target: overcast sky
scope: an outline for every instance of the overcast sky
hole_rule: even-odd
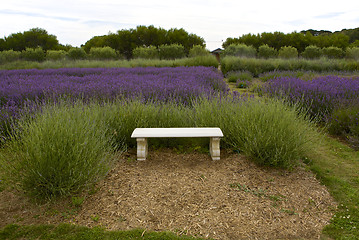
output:
[[[114,34],[117,30],[135,28],[140,25],[160,27],[167,30],[171,28],[183,28],[188,32],[203,37],[209,50],[213,50],[219,47],[229,37],[237,37],[249,33],[255,34],[265,32],[273,32],[278,31],[286,33],[310,29],[336,31],[345,28],[359,28],[359,0],[343,0],[339,1],[325,0],[302,0],[298,1],[282,0],[249,0],[243,1],[215,0],[179,0],[175,1],[167,0],[74,0],[14,0],[10,1],[0,0],[0,38],[8,36],[12,33],[23,32],[36,27],[42,28],[55,35],[61,44],[70,44],[74,46],[79,46],[94,36],[105,35],[112,31]]]

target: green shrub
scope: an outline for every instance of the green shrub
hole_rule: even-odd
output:
[[[117,102],[103,106],[104,117],[109,127],[109,132],[114,133],[117,143],[125,142],[127,146],[136,147],[136,141],[130,138],[132,131],[137,127],[208,127],[219,126],[222,130],[225,136],[221,141],[221,147],[232,147],[239,150],[261,165],[287,168],[297,164],[299,159],[315,148],[318,135],[313,126],[299,113],[295,109],[288,107],[282,102],[278,100],[234,100],[230,96],[211,99],[199,99],[193,102],[191,107],[170,103],[163,104],[153,103],[145,104],[140,101]],[[180,144],[187,145],[182,139],[151,139],[150,146],[157,145],[174,147]],[[208,139],[191,139],[196,143],[207,148]]]
[[[329,47],[323,48],[323,55],[329,58],[334,59],[343,58],[344,54],[344,52],[341,48],[335,47],[331,46],[333,47]]]
[[[355,47],[359,47],[359,40],[358,39],[354,41],[355,42],[350,43],[348,47],[351,48]]]
[[[281,58],[285,59],[296,58],[298,57],[298,52],[296,48],[291,46],[283,46],[285,47],[281,47],[278,53],[278,57]]]
[[[258,48],[258,57],[268,59],[268,58],[272,58],[276,57],[278,53],[277,54],[277,50],[272,47],[270,47],[266,44],[261,46]]]
[[[36,61],[40,62],[45,60],[46,55],[44,51],[43,51],[41,47],[39,47],[34,49],[32,48],[25,48],[27,49],[21,52],[21,56],[24,60],[31,61]]]
[[[7,51],[1,51],[0,54],[0,64],[14,61],[19,60],[21,56],[21,52],[17,51],[9,50],[5,50]]]
[[[136,140],[130,137],[134,129],[140,127],[184,127],[193,126],[193,123],[189,122],[188,116],[192,113],[190,109],[180,104],[174,102],[164,103],[152,103],[150,102],[145,104],[140,100],[129,100],[123,101],[119,100],[113,103],[107,104],[103,109],[103,113],[105,120],[108,124],[110,133],[114,133],[114,139],[117,145],[121,147],[123,143],[128,147],[136,147]],[[175,138],[170,140],[165,138],[150,139],[150,145],[173,147],[179,144],[186,145],[186,141],[180,138]]]
[[[247,71],[239,71],[235,72],[232,72],[228,73],[227,79],[228,77],[228,82],[237,82],[238,80],[245,81],[251,81],[253,78],[253,74],[251,72]]]
[[[158,59],[159,57],[158,49],[154,46],[150,46],[146,47],[138,47],[133,50],[133,56],[134,58],[151,59]]]
[[[293,78],[293,77],[297,78],[301,78],[303,79],[305,75],[311,79],[315,75],[311,72],[305,72],[297,70],[298,71],[276,71],[268,72],[263,74],[259,77],[261,81],[266,82],[269,80],[281,77],[286,77]]]
[[[180,65],[189,66],[200,66],[213,67],[218,68],[219,63],[218,62],[215,56],[214,56],[210,54],[209,55],[193,57],[189,58],[183,58],[184,64],[180,64]],[[181,58],[180,61],[182,60]]]
[[[248,46],[244,44],[231,44],[227,47],[226,47],[222,53],[223,56],[228,56],[247,57],[251,58],[256,56],[256,49],[252,46]]]
[[[126,145],[130,147],[136,147],[136,141],[130,137],[133,130],[138,127],[221,127],[225,137],[221,140],[221,146],[233,148],[243,153],[259,164],[266,166],[289,168],[297,164],[299,159],[315,148],[317,140],[317,133],[301,114],[278,100],[257,100],[253,99],[241,100],[221,96],[217,98],[209,99],[199,99],[192,102],[190,107],[175,103],[144,103],[139,100],[118,100],[112,103],[83,105],[79,103],[71,104],[61,104],[45,107],[42,112],[29,121],[25,120],[20,121],[19,127],[20,131],[13,136],[13,141],[9,143],[9,154],[1,156],[1,166],[13,167],[9,172],[15,183],[20,183],[24,190],[30,194],[42,197],[49,197],[76,193],[94,183],[107,172],[111,163],[110,153],[114,147]],[[150,140],[150,146],[161,146],[174,147],[180,145],[186,146],[188,141],[180,138],[168,139],[159,138]],[[191,138],[190,141],[207,149],[208,145],[208,139]]]
[[[185,50],[183,46],[178,44],[173,44],[169,45],[161,45],[158,47],[159,55],[160,59],[177,59],[185,57]]]
[[[63,103],[59,103],[55,106],[45,106],[40,113],[36,115],[32,120],[25,119],[19,122],[19,130],[13,135],[13,139],[10,143],[11,157],[8,156],[2,157],[3,165],[7,165],[15,182],[20,183],[21,186],[29,195],[41,198],[50,198],[58,196],[64,196],[77,193],[85,188],[90,186],[106,174],[109,169],[111,161],[111,157],[110,153],[112,144],[108,133],[106,124],[102,120],[101,107],[96,105],[89,106],[79,103],[67,104]]]
[[[87,57],[87,55],[84,49],[80,48],[78,48],[72,47],[74,48],[69,49],[68,54],[68,58],[72,60],[77,60],[86,59]]]
[[[232,71],[249,71],[256,77],[263,73],[277,70],[278,71],[306,71],[325,72],[348,71],[359,71],[359,62],[354,60],[334,59],[330,59],[324,58],[309,60],[300,58],[300,59],[294,58],[296,59],[267,59],[245,58],[236,57],[230,56],[226,56],[221,61],[221,70],[225,75]]]
[[[307,59],[316,59],[321,57],[322,55],[322,49],[316,46],[312,45],[308,46],[307,46],[302,54],[303,57]]]
[[[195,119],[196,127],[202,127],[217,126],[222,129],[224,136],[222,141],[224,146],[230,146],[245,154],[258,164],[266,166],[289,168],[296,165],[301,158],[304,157],[313,150],[319,141],[319,136],[312,124],[305,120],[303,115],[299,113],[293,108],[288,107],[282,102],[278,100],[262,100],[250,99],[246,101],[236,102],[229,98],[221,98],[223,99],[205,100],[198,101],[194,106],[194,110],[196,114],[191,116]]]
[[[236,75],[234,74],[228,74],[227,80],[229,81],[227,82],[233,83],[238,82],[236,81],[240,78]]]
[[[243,88],[248,88],[250,84],[251,83],[247,80],[242,80],[238,79],[236,83],[236,87],[238,88],[245,89]]]
[[[271,60],[262,59],[250,58],[243,58],[231,56],[225,56],[221,61],[221,69],[223,73],[225,76],[228,72],[235,71],[248,71],[250,72],[256,77],[260,74],[264,72],[273,71],[276,69],[276,62],[271,59]]]
[[[359,150],[359,124],[354,125],[350,126],[350,129],[351,133],[348,137],[348,141],[351,145],[351,147],[357,151]]]
[[[332,114],[331,118],[329,120],[328,125],[328,129],[329,133],[334,135],[341,136],[345,137],[352,142],[354,148],[359,148],[359,126],[358,122],[359,116],[359,105],[355,105],[348,107],[335,109]]]
[[[262,90],[265,83],[262,81],[258,79],[253,79],[248,87],[249,92],[256,93],[260,96],[264,95]]]
[[[106,46],[107,47],[92,47],[89,52],[89,56],[91,59],[102,60],[108,60],[115,59],[117,56],[115,49],[114,49],[110,47]]]
[[[314,128],[305,120],[303,115],[298,114],[298,112],[288,107],[283,103],[279,101],[273,100],[266,102],[262,102],[255,100],[242,105],[240,111],[240,122],[238,123],[241,133],[239,136],[235,136],[236,142],[241,150],[247,155],[260,165],[287,168],[296,165],[298,160],[302,159],[310,150],[313,147],[308,144],[314,144],[314,139],[310,139],[316,136]]]
[[[347,48],[346,53],[346,57],[350,59],[359,60],[359,47],[354,47],[352,48]]]
[[[333,111],[333,113],[329,122],[328,130],[330,134],[342,136],[344,136],[350,133],[350,126],[355,123],[354,119],[352,119],[358,112],[359,108],[341,108]]]
[[[206,56],[210,55],[210,52],[209,51],[205,49],[205,47],[198,45],[196,45],[192,47],[189,51],[189,57],[191,57]]]
[[[46,54],[46,59],[49,60],[53,60],[57,61],[60,60],[64,60],[66,58],[67,54],[67,52],[63,50],[48,50]]]

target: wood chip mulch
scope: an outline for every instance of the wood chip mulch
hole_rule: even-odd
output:
[[[13,222],[20,224],[68,222],[88,226],[102,226],[110,230],[123,230],[137,228],[159,231],[168,230],[181,234],[188,234],[216,239],[319,239],[323,228],[330,220],[337,205],[324,186],[320,184],[313,174],[303,166],[290,171],[259,167],[241,155],[222,150],[220,161],[212,161],[209,155],[204,153],[178,153],[174,150],[166,149],[156,150],[150,149],[147,161],[136,161],[135,151],[132,150],[121,155],[116,164],[105,179],[99,183],[95,193],[87,195],[81,208],[74,212],[70,207],[58,206],[57,211],[50,203],[43,205],[34,203],[18,193],[4,191],[0,193],[0,227]]]

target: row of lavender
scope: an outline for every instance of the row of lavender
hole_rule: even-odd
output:
[[[10,70],[0,71],[0,122],[4,124],[8,122],[11,117],[17,117],[22,111],[24,106],[31,107],[36,104],[52,101],[56,101],[58,98],[63,97],[74,99],[93,100],[112,100],[116,98],[140,98],[146,101],[159,101],[163,102],[174,101],[181,103],[188,104],[195,98],[202,96],[211,96],[219,94],[226,94],[229,90],[223,79],[223,77],[216,69],[208,67],[188,67],[162,68],[149,67],[145,68],[87,68],[51,69],[39,70],[35,69],[25,70]]]
[[[315,118],[328,126],[331,133],[347,137],[355,146],[359,147],[359,77],[327,76],[316,77],[311,80],[305,80],[295,77],[276,77],[267,82],[262,92],[272,97],[278,97],[283,98],[292,104],[296,104],[308,111],[309,116],[313,119]]]

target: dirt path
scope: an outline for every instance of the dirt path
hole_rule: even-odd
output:
[[[34,204],[17,194],[1,192],[0,227],[11,222],[16,222],[21,224],[69,222],[92,227],[100,225],[112,230],[139,228],[158,231],[170,230],[181,234],[185,233],[218,239],[318,239],[323,228],[329,221],[336,206],[325,187],[318,182],[310,171],[298,168],[291,172],[261,168],[239,155],[222,151],[220,161],[212,161],[206,153],[177,153],[173,150],[165,149],[158,151],[150,150],[149,159],[143,162],[137,162],[135,152],[123,154],[105,180],[99,183],[96,192],[87,196],[81,208],[76,211],[61,203],[56,206]]]

